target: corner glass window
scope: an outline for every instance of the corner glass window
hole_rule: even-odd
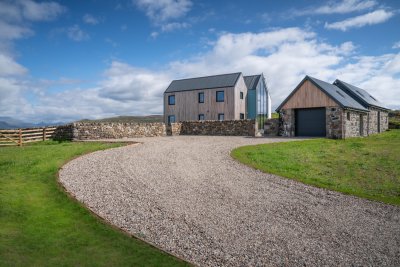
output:
[[[199,94],[198,92],[198,103],[204,103],[204,92],[200,92]]]
[[[224,102],[224,91],[217,91],[216,94],[216,102]]]
[[[168,104],[171,105],[175,105],[175,95],[172,95],[168,96]]]
[[[171,125],[171,123],[175,123],[175,115],[169,115],[168,118],[168,125]]]
[[[240,119],[243,120],[244,120],[244,113],[240,113]]]
[[[243,92],[240,92],[240,99],[243,99],[244,97]]]
[[[198,120],[202,121],[205,120],[205,115],[203,114],[199,114],[198,116]]]
[[[219,121],[223,121],[224,119],[224,114],[223,113],[219,113],[218,115],[218,119]]]

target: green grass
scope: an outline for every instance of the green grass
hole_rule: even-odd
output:
[[[122,232],[106,224],[93,215],[76,201],[68,197],[58,184],[56,175],[59,168],[68,160],[80,155],[97,150],[118,146],[120,144],[56,142],[48,141],[24,147],[16,147],[0,148],[0,266],[183,266],[187,264],[154,248],[140,240],[130,237]]]
[[[232,151],[231,156],[243,163],[266,172],[297,180],[304,183],[361,197],[392,204],[400,205],[400,130],[393,130],[365,138],[353,138],[345,140],[317,139],[311,140],[240,147]]]
[[[164,120],[163,115],[150,115],[146,116],[121,116],[106,118],[94,120],[91,120],[85,119],[78,122],[92,122],[105,123],[109,122],[120,123],[148,123],[163,122]]]

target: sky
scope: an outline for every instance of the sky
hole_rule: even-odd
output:
[[[237,72],[249,75],[264,73],[275,109],[306,75],[330,82],[339,79],[363,88],[390,108],[400,109],[400,1],[356,0],[325,1],[299,0],[264,1],[124,0],[117,1],[85,0],[43,1],[35,0],[0,0],[0,116],[7,116],[31,122],[65,122],[87,118],[92,119],[123,115],[140,115],[163,114],[163,93],[173,79]]]

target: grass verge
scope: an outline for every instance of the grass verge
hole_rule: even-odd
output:
[[[400,130],[393,130],[365,138],[354,138],[343,140],[318,139],[294,142],[280,143],[240,147],[231,152],[232,157],[245,164],[265,172],[275,174],[302,182],[311,185],[386,203],[400,205]]]
[[[55,142],[49,141],[34,144],[29,146],[0,148],[0,266],[187,266],[187,264],[165,253],[106,224],[92,214],[77,202],[70,199],[58,184],[56,175],[60,167],[68,160],[86,153],[118,146],[122,144]]]

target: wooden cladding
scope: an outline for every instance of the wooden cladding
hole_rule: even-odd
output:
[[[307,108],[333,106],[338,106],[338,104],[327,95],[323,91],[318,88],[310,81],[306,80],[301,86],[290,98],[284,105],[281,109]]]
[[[51,127],[47,128],[24,129],[1,130],[0,131],[0,146],[14,146],[16,145],[21,146],[26,143],[42,141],[52,138],[56,129],[55,127]]]

